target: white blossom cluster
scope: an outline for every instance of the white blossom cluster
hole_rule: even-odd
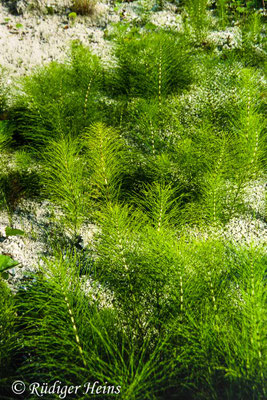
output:
[[[267,192],[266,179],[263,178],[256,181],[252,182],[246,186],[245,191],[244,200],[243,198],[244,203],[248,206],[255,215],[259,215],[267,217],[266,216],[266,212],[267,208],[266,199]]]
[[[71,0],[56,0],[58,1],[52,0],[17,0],[13,1],[13,8],[16,13],[20,14],[24,14],[28,12],[38,12],[45,13],[49,12],[49,8],[50,9],[55,12],[63,12],[67,9],[71,9],[70,8],[73,3],[74,2]]]
[[[265,219],[266,217],[266,187],[265,183],[266,179],[262,178],[251,182],[244,188],[242,200],[247,207],[247,212],[242,215],[233,216],[225,226],[217,225],[211,225],[203,227],[202,229],[198,227],[190,227],[187,233],[194,239],[206,241],[212,238],[217,239],[222,239],[226,241],[231,241],[239,245],[251,247],[251,245],[262,246],[267,246],[267,224]]]
[[[222,240],[222,239],[226,242],[230,241],[238,245],[244,246],[249,248],[251,245],[258,246],[267,246],[267,224],[250,216],[246,217],[235,217],[230,220],[224,227],[218,226],[208,226],[202,229],[198,227],[191,227],[187,232],[193,240],[194,239],[204,241],[211,240],[209,239]]]
[[[39,270],[38,265],[43,265],[42,257],[49,254],[49,245],[47,242],[47,235],[49,236],[53,230],[58,230],[60,218],[63,215],[60,209],[55,209],[48,200],[40,203],[33,201],[25,200],[17,207],[12,216],[12,223],[14,228],[24,230],[25,236],[17,236],[5,237],[5,230],[10,224],[9,217],[6,211],[0,211],[0,254],[9,254],[12,258],[21,264],[9,270],[9,277],[7,282],[15,292],[20,285],[23,279],[31,274]],[[82,226],[79,233],[81,237],[84,246],[91,244],[93,236],[97,229],[94,225],[88,224]],[[68,238],[68,232],[63,233]]]
[[[104,4],[97,21],[91,21],[88,19],[86,23],[83,19],[78,18],[74,25],[70,25],[68,19],[64,19],[58,15],[43,16],[29,15],[25,18],[21,16],[12,16],[0,3],[0,65],[7,70],[10,77],[27,74],[36,66],[55,61],[64,62],[71,41],[77,40],[92,50],[96,54],[102,57],[104,61],[110,59],[110,47],[104,39],[104,34],[102,26],[108,16],[106,7]]]
[[[81,288],[88,297],[90,302],[93,304],[93,303],[97,303],[101,308],[109,307],[113,307],[113,302],[114,296],[112,292],[106,287],[104,288],[100,283],[96,281],[91,278],[86,277],[82,277],[81,279],[80,277]]]
[[[181,15],[177,15],[165,10],[153,14],[151,17],[150,22],[157,26],[162,28],[165,29],[172,29],[173,31],[177,31],[181,32],[183,29],[182,17]]]
[[[38,265],[40,262],[40,256],[44,254],[46,250],[46,244],[43,239],[43,230],[46,229],[49,216],[49,211],[48,202],[44,202],[39,205],[29,201],[23,204],[13,213],[12,218],[13,227],[25,231],[25,236],[12,236],[5,239],[5,230],[10,224],[9,217],[6,211],[1,211],[0,216],[0,254],[7,254],[20,263],[19,265],[9,270],[9,277],[7,282],[10,286],[12,290],[16,291],[22,280],[38,269]]]
[[[180,105],[182,112],[181,114],[182,122],[188,124],[195,124],[199,122],[199,118],[201,118],[208,113],[226,110],[230,111],[232,106],[237,104],[236,99],[238,99],[236,87],[228,88],[223,85],[216,85],[216,81],[215,84],[210,87],[205,86],[197,87],[193,89],[188,93],[182,95],[179,100]]]
[[[207,35],[206,39],[209,44],[215,47],[220,50],[228,50],[237,49],[242,47],[242,33],[239,27],[230,27],[225,30],[209,32]]]
[[[250,247],[252,243],[252,245],[267,245],[267,225],[262,221],[256,219],[252,217],[235,217],[229,221],[229,223],[225,227],[222,233],[222,237],[223,237],[227,240],[231,240],[239,244]]]

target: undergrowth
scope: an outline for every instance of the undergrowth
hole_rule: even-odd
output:
[[[112,62],[108,65],[79,43],[74,42],[64,63],[52,63],[21,79],[12,95],[0,87],[0,206],[7,209],[12,225],[12,214],[22,199],[48,200],[61,229],[51,235],[47,233],[51,256],[42,260],[42,266],[17,285],[13,294],[1,277],[0,318],[0,386],[3,399],[14,399],[10,386],[14,380],[24,380],[26,387],[25,398],[37,398],[41,393],[29,393],[31,382],[44,382],[51,386],[57,379],[64,385],[78,385],[77,398],[119,398],[125,400],[206,399],[257,400],[266,398],[266,253],[263,242],[237,239],[228,233],[226,224],[248,217],[263,224],[267,217],[261,209],[257,211],[246,201],[247,187],[264,178],[266,171],[266,132],[264,80],[264,52],[262,14],[255,2],[199,1],[180,2],[182,29],[160,28],[148,22],[152,12],[149,1],[142,5],[147,14],[133,26],[127,21],[106,37],[113,42]],[[231,20],[237,21],[241,41],[232,40]],[[81,246],[81,234],[92,228],[96,228],[91,240]],[[44,393],[43,399],[59,398],[57,393]],[[157,2],[159,8],[164,10],[165,2]],[[64,398],[76,398],[73,392]],[[91,384],[86,394],[86,382]]]

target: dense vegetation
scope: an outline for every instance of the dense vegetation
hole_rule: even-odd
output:
[[[261,1],[187,1],[180,2],[183,25],[182,30],[161,29],[149,22],[151,12],[147,1],[143,6],[143,18],[136,22],[122,22],[106,32],[106,38],[114,44],[113,62],[108,66],[76,41],[72,44],[69,56],[64,64],[53,63],[24,78],[10,94],[1,86],[0,158],[0,206],[8,211],[12,226],[12,212],[22,199],[49,200],[60,212],[60,226],[50,238],[50,252],[43,266],[12,295],[3,278],[0,282],[0,388],[2,400],[17,398],[10,390],[11,383],[18,379],[27,383],[60,381],[67,386],[97,381],[122,388],[119,395],[84,395],[80,391],[78,398],[120,398],[125,400],[172,399],[222,399],[241,400],[266,398],[266,253],[262,245],[239,243],[217,234],[231,219],[253,214],[253,218],[264,220],[264,215],[254,213],[244,200],[246,187],[264,175],[266,164],[266,122],[264,118],[264,73],[265,59],[263,17],[260,11]],[[80,228],[88,223],[96,224],[97,230],[90,247],[82,249],[79,245]],[[232,21],[238,25],[239,40],[229,32]],[[223,32],[221,43],[213,41],[214,32]],[[84,289],[84,282],[89,279],[93,290],[88,293]],[[156,2],[158,9],[164,8],[164,2]],[[43,395],[49,400],[59,395]],[[104,295],[99,294],[99,284],[103,289]],[[204,235],[207,230],[214,234]]]

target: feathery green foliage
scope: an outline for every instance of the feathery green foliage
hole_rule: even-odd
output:
[[[4,79],[3,78],[5,74],[5,72],[1,65],[0,66],[0,71],[1,75],[0,76],[0,116],[6,110],[7,104],[7,95],[4,83]]]
[[[88,162],[88,166],[90,173],[90,182],[92,186],[92,196],[97,199],[101,198],[106,202],[112,202],[120,195],[120,186],[124,176],[127,172],[127,148],[125,143],[117,131],[109,127],[107,127],[102,123],[98,123],[91,126],[89,129],[85,130],[82,140],[84,146],[86,150],[86,155]]]
[[[208,28],[208,24],[209,20],[208,18],[207,9],[209,2],[209,0],[186,0],[185,3],[185,10],[188,15],[189,19],[189,25],[192,26],[194,36],[198,42],[204,39]]]
[[[31,382],[33,369],[37,362],[39,367],[35,371],[34,376],[39,379],[50,382],[54,375],[62,382],[81,385],[82,389],[79,393],[79,398],[87,398],[89,394],[84,393],[87,381],[93,383],[97,379],[101,384],[112,387],[110,397],[115,397],[116,391],[120,390],[122,399],[141,399],[160,389],[153,384],[151,378],[161,377],[164,364],[160,359],[160,354],[163,344],[155,345],[154,349],[149,349],[146,340],[139,348],[124,331],[118,313],[108,305],[98,310],[92,298],[83,291],[75,265],[75,257],[68,254],[69,258],[47,263],[46,268],[46,277],[41,276],[36,280],[28,284],[26,291],[21,291],[17,294],[17,298],[19,319],[17,328],[19,333],[23,328],[24,336],[24,345],[29,356],[20,366],[20,370],[26,382]],[[94,393],[93,398],[98,396]]]
[[[150,1],[137,6],[147,12],[134,22],[121,12],[122,21],[105,34],[114,48],[111,65],[104,64],[86,48],[74,41],[65,64],[53,63],[22,79],[17,96],[4,94],[0,112],[0,185],[4,205],[12,212],[22,197],[50,200],[57,224],[46,231],[49,259],[43,259],[43,266],[17,284],[15,294],[11,294],[1,280],[0,317],[0,364],[8,367],[1,373],[1,390],[7,400],[12,400],[11,383],[17,379],[24,379],[29,397],[28,384],[37,381],[52,385],[57,378],[64,385],[81,385],[70,398],[116,398],[124,400],[164,400],[169,399],[206,400],[263,400],[266,396],[266,253],[263,236],[266,222],[262,195],[255,193],[266,171],[266,138],[263,19],[257,2],[190,0],[179,2],[177,10],[182,14],[161,28],[166,12],[155,15],[154,24],[146,23],[156,9]],[[96,380],[108,393],[91,391]],[[44,393],[43,399],[59,398],[57,394]],[[85,382],[91,382],[89,394],[83,391]],[[3,248],[12,238],[0,237]],[[248,217],[251,227],[246,228]]]
[[[228,20],[228,16],[227,7],[228,0],[218,0],[216,3],[216,10],[220,23],[223,29],[224,28],[225,28],[227,24]]]
[[[61,139],[55,140],[50,142],[46,149],[42,154],[43,160],[42,179],[46,196],[55,202],[62,210],[64,214],[65,224],[72,233],[76,234],[77,230],[83,221],[88,211],[88,200],[91,194],[87,183],[88,179],[85,168],[85,161],[81,155],[81,145],[78,139],[73,139],[70,137],[62,137]]]
[[[265,69],[266,49],[266,42],[264,39],[266,35],[266,26],[262,22],[264,18],[263,12],[255,11],[249,15],[246,22],[243,27],[243,44],[242,55],[246,61],[247,65],[251,65],[255,67]]]
[[[14,362],[12,355],[12,351],[14,347],[14,335],[15,313],[14,300],[12,296],[11,292],[4,281],[0,277],[0,294],[1,292],[0,301],[0,366],[0,386],[1,394],[5,396],[7,389],[7,384],[9,381],[12,370],[12,362]]]
[[[170,348],[170,356],[174,361],[173,369],[175,382],[179,381],[187,393],[188,398],[230,398],[264,398],[265,389],[262,377],[267,371],[262,348],[256,346],[264,346],[264,330],[263,326],[266,316],[262,308],[266,301],[266,290],[264,283],[264,269],[265,257],[259,248],[248,250],[240,249],[229,246],[224,247],[214,241],[207,244],[193,243],[188,259],[191,255],[190,279],[186,277],[186,269],[183,277],[184,309],[184,315],[174,320]],[[254,310],[250,309],[255,299],[256,289],[251,298],[251,285],[257,281],[260,287]],[[256,261],[257,279],[251,269]],[[246,277],[243,281],[239,274],[241,270]],[[250,339],[243,333],[251,335]],[[256,335],[258,340],[253,342]],[[244,261],[241,266],[240,259]],[[257,321],[255,325],[255,314]]]
[[[265,395],[264,377],[266,372],[265,352],[266,296],[265,274],[266,256],[260,247],[242,248],[216,240],[201,241],[177,236],[165,229],[161,232],[149,226],[141,227],[140,215],[132,213],[125,207],[113,206],[106,211],[101,221],[102,231],[97,248],[98,256],[95,279],[99,279],[103,286],[112,290],[114,298],[111,303],[95,299],[90,291],[86,293],[79,276],[78,259],[69,252],[63,257],[47,262],[44,269],[45,275],[33,278],[16,296],[17,320],[15,337],[23,332],[23,341],[18,341],[16,352],[26,354],[24,361],[20,360],[16,374],[22,374],[26,383],[34,378],[53,383],[56,377],[64,383],[81,385],[98,380],[111,386],[121,386],[121,399],[165,398],[175,392],[179,397],[196,398],[216,398],[218,393],[229,399],[249,397],[263,399]]]
[[[172,187],[171,184],[159,183],[156,182],[150,185],[146,185],[144,188],[133,200],[137,205],[150,220],[152,224],[157,230],[159,233],[164,227],[166,228],[179,223],[180,212],[181,194],[179,197],[179,187]]]
[[[192,82],[192,75],[190,67],[190,53],[186,42],[182,36],[180,37],[174,34],[170,34],[159,32],[157,33],[148,33],[139,38],[129,40],[125,39],[120,42],[116,50],[116,55],[118,62],[115,78],[115,89],[117,93],[122,93],[128,96],[138,96],[146,98],[155,97],[161,105],[163,98],[174,92],[178,92],[187,87]]]
[[[7,187],[9,186],[7,181],[9,169],[8,164],[9,158],[7,152],[9,146],[11,141],[11,136],[10,131],[7,127],[7,125],[5,121],[0,121],[0,208],[4,207],[3,206],[9,210],[11,206],[7,203],[8,201],[8,193],[7,195],[8,190]]]
[[[90,125],[94,121],[99,118],[101,111],[97,106],[97,100],[102,84],[102,68],[98,59],[78,43],[74,42],[71,49],[69,62],[64,64],[52,63],[48,67],[39,69],[33,76],[24,79],[23,88],[23,94],[19,96],[11,111],[11,118],[14,128],[14,136],[18,142],[28,143],[42,147],[52,139],[71,134],[77,137],[83,128]]]

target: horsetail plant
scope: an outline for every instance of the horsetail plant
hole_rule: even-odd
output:
[[[26,386],[35,381],[45,383],[36,397],[58,398],[58,394],[42,393],[58,379],[65,387],[77,385],[77,392],[69,395],[81,399],[109,397],[124,400],[161,400],[172,399],[201,400],[262,400],[266,398],[266,270],[264,190],[266,159],[266,121],[264,117],[263,32],[261,12],[254,13],[251,3],[201,0],[185,0],[156,15],[151,1],[145,3],[151,22],[141,17],[134,21],[128,20],[128,13],[119,15],[123,21],[104,32],[104,39],[115,39],[110,47],[111,63],[104,63],[78,41],[73,42],[64,63],[54,62],[19,80],[8,94],[0,88],[0,188],[4,203],[15,215],[16,229],[7,228],[5,218],[0,225],[0,249],[3,253],[3,272],[9,271],[7,281],[12,293],[0,278],[0,389],[3,399],[13,400],[12,382],[23,379]],[[40,265],[35,265],[23,256],[14,258],[23,262],[18,278],[10,268],[11,253],[16,253],[20,243],[10,235],[22,227],[25,232],[36,223],[38,227],[33,248],[41,238],[40,232],[45,231],[47,257],[41,256]],[[39,213],[28,214],[28,200],[39,202],[45,199],[58,224],[51,224],[51,216],[39,219]],[[31,236],[27,235],[20,252],[32,245]],[[174,7],[179,13],[168,18]],[[238,23],[235,27],[227,25],[233,20]],[[29,268],[35,271],[21,277]]]

